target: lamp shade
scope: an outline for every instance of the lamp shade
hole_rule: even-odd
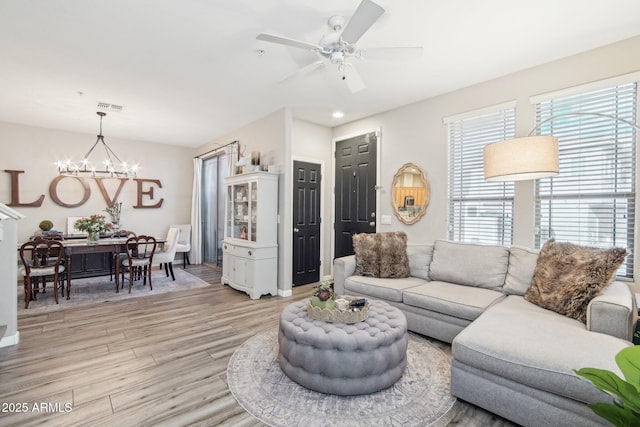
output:
[[[484,175],[486,181],[515,181],[537,179],[557,175],[559,170],[558,151],[558,142],[556,137],[550,136],[532,136],[512,139],[489,144],[484,147]]]

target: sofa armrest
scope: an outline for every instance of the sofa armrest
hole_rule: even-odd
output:
[[[603,333],[621,338],[632,342],[635,325],[638,318],[637,311],[631,290],[625,283],[618,281],[614,281],[589,303],[587,310],[586,326],[588,330]]]
[[[344,294],[344,284],[346,279],[351,276],[355,273],[356,265],[355,255],[348,256],[342,257],[334,259],[334,291],[339,295]]]

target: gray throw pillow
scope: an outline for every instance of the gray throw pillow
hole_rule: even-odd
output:
[[[504,293],[512,295],[524,295],[530,287],[536,265],[539,252],[538,250],[515,246],[509,247],[509,262],[505,284],[503,288]]]

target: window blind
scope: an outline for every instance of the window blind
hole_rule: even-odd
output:
[[[539,248],[549,238],[597,247],[624,246],[630,254],[634,251],[635,197],[635,163],[636,129],[626,123],[607,117],[583,115],[562,115],[580,113],[597,113],[610,115],[636,123],[637,84],[634,82],[574,95],[543,101],[536,104],[536,120],[540,128],[538,133],[558,137],[560,172],[556,177],[537,180],[536,188],[536,244]],[[633,277],[633,256],[631,254],[618,272],[620,276]]]
[[[449,154],[449,168],[448,191],[449,204],[448,221],[448,236],[450,240],[510,245],[512,241],[514,184],[510,182],[488,182],[484,180],[483,149],[486,144],[515,137],[515,108],[508,108],[448,122]]]

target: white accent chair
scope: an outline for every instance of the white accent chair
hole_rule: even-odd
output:
[[[164,244],[164,250],[158,251],[154,254],[154,262],[159,263],[160,269],[164,263],[166,276],[168,277],[170,272],[172,278],[175,282],[175,278],[172,264],[174,260],[181,230],[176,227],[170,227],[167,236],[166,241]]]
[[[178,253],[183,253],[183,268],[186,268],[186,265],[190,263],[188,254],[191,248],[191,224],[182,224],[180,225],[172,225],[169,227],[175,227],[180,229],[180,235],[177,246],[176,251]]]

